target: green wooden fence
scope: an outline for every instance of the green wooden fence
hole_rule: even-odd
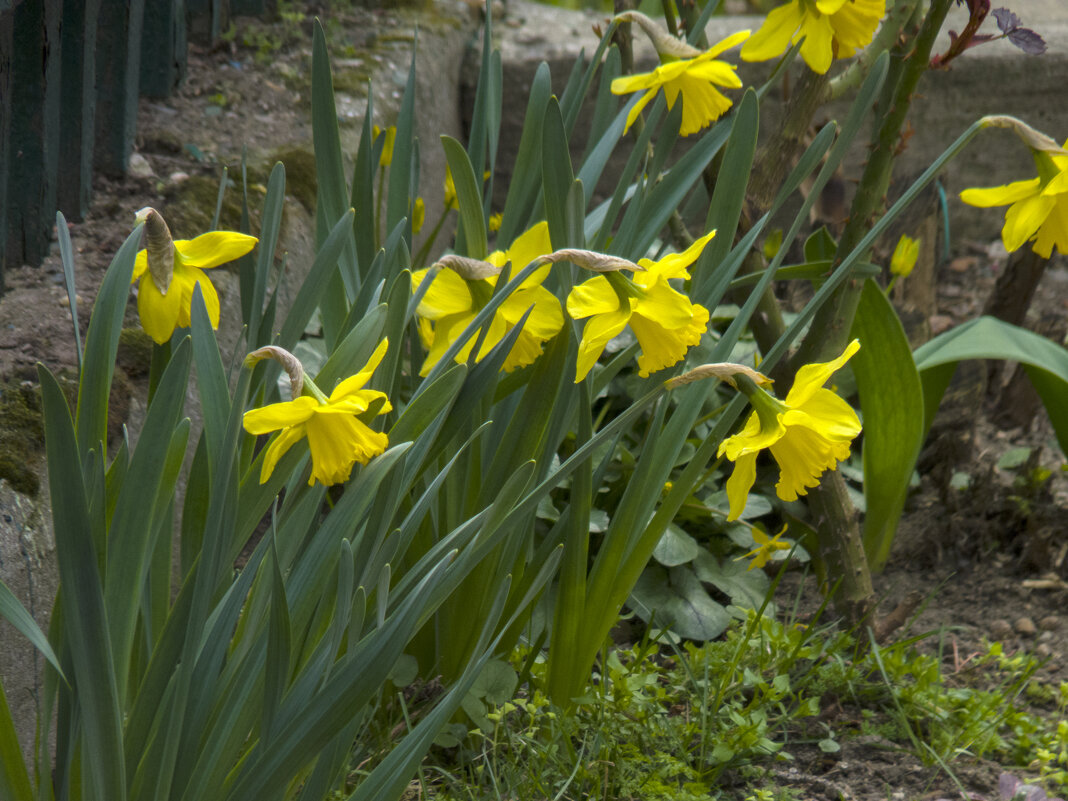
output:
[[[234,15],[268,15],[275,11],[276,0],[0,0],[0,292],[7,266],[39,265],[48,251],[57,208],[70,220],[82,220],[89,206],[93,173],[124,174],[134,145],[138,97],[166,97],[178,86],[186,70],[188,37],[216,40]]]

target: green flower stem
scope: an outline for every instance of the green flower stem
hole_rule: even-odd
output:
[[[910,49],[907,39],[901,46],[903,58],[893,62],[887,84],[892,102],[884,110],[875,140],[855,197],[848,222],[839,243],[838,254],[852,254],[868,236],[873,218],[882,208],[896,150],[914,91],[929,62],[931,50],[953,0],[934,0]],[[836,470],[825,473],[820,485],[809,493],[809,505],[815,517],[819,551],[831,578],[839,581],[835,608],[851,624],[861,623],[874,611],[875,603],[870,568],[863,546],[857,513],[840,472]],[[809,334],[802,342],[792,361],[794,367],[831,358],[841,351],[848,339],[860,297],[862,281],[848,277],[836,289],[833,297],[816,312]]]

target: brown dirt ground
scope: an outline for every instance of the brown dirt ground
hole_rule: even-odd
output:
[[[1064,564],[1068,546],[1068,478],[1059,470],[1063,460],[1041,411],[1026,425],[1004,430],[992,424],[987,413],[976,408],[973,444],[957,454],[943,478],[958,470],[973,476],[970,490],[954,490],[927,475],[909,502],[890,566],[876,581],[886,609],[916,588],[929,598],[911,631],[946,629],[958,661],[981,649],[983,638],[1003,640],[1009,649],[1025,648],[1050,657],[1040,676],[1051,681],[1068,680],[1068,565]],[[79,320],[83,335],[95,293],[111,257],[131,230],[135,211],[148,204],[165,210],[178,185],[196,175],[219,181],[221,163],[237,167],[243,146],[260,155],[309,140],[308,103],[295,79],[310,64],[308,36],[243,20],[237,30],[259,31],[280,46],[257,58],[255,50],[229,43],[213,50],[191,49],[188,78],[172,98],[140,103],[138,149],[153,174],[117,180],[97,177],[92,208],[86,220],[69,225],[76,258]],[[38,360],[54,370],[74,370],[75,352],[57,245],[43,266],[11,268],[6,275],[7,292],[0,301],[0,380],[33,381]],[[864,738],[845,742],[839,755],[798,753],[801,771],[779,771],[776,780],[807,798],[900,799],[961,797],[945,773],[904,751]],[[966,243],[966,253],[939,272],[939,324],[961,322],[979,312],[1005,259],[995,243]],[[1013,473],[992,466],[1008,449],[1026,445],[1040,448],[1040,461],[1055,472],[1046,489],[1023,502],[1014,499]],[[1068,313],[1068,275],[1062,258],[1050,268],[1036,299],[1034,314]],[[968,790],[996,799],[998,766],[988,762],[960,760],[952,767]],[[174,226],[177,238],[197,233]],[[367,30],[366,19],[352,29]]]

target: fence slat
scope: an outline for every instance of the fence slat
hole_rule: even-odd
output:
[[[13,54],[13,32],[14,12],[7,6],[0,13],[0,289],[3,284],[3,277],[7,264],[7,244],[8,212],[7,191],[10,156],[11,104],[11,78]]]
[[[7,264],[39,263],[47,253],[56,207],[56,176],[60,127],[60,79],[61,57],[60,27],[63,0],[25,0],[13,8],[13,40],[10,97],[10,130],[7,188],[9,202],[6,244]]]
[[[186,0],[144,0],[145,4],[141,51],[140,78],[140,92],[142,96],[161,98],[169,96],[185,76],[187,65],[186,19]]]
[[[94,167],[108,175],[121,175],[125,173],[134,143],[140,76],[141,35],[143,26],[144,0],[110,0],[102,5],[98,22],[96,55],[97,93],[96,140],[94,150]]]
[[[59,145],[59,180],[57,191],[59,208],[69,220],[80,221],[87,212],[91,196],[96,102],[96,39],[101,0],[67,0],[63,7],[62,42],[61,138]]]

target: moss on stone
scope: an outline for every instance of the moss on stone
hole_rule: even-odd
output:
[[[150,368],[153,348],[153,342],[147,333],[138,327],[130,327],[121,329],[116,360],[118,366],[122,368],[128,376],[135,378],[148,374]]]
[[[36,467],[44,441],[43,423],[38,388],[28,382],[1,382],[0,387],[0,478],[7,480],[14,490],[35,498],[40,488]]]
[[[310,212],[314,213],[316,207],[317,189],[317,181],[315,159],[314,154],[306,149],[294,147],[274,151],[270,159],[271,164],[281,161],[285,167],[286,193],[296,199]]]

